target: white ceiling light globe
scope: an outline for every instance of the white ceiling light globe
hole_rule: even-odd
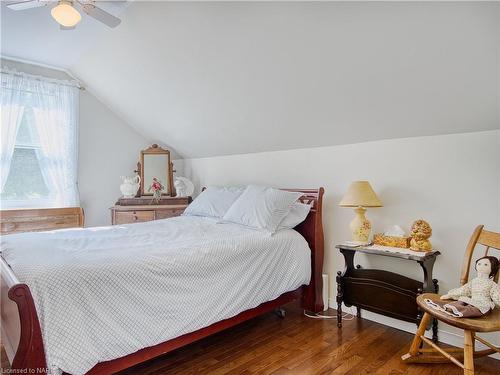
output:
[[[57,22],[63,26],[68,27],[72,27],[79,23],[81,19],[81,15],[72,5],[70,1],[63,0],[59,1],[58,5],[54,7],[51,11],[51,15]]]

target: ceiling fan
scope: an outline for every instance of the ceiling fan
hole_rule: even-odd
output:
[[[75,5],[77,5],[88,15],[110,27],[113,28],[117,26],[121,23],[121,20],[113,15],[95,5],[97,1],[63,0],[56,1],[52,0],[19,0],[5,4],[10,9],[19,11],[34,8],[46,6],[51,3],[57,2],[57,5],[51,9],[51,16],[59,23],[62,30],[72,30],[81,21],[81,15],[76,8]]]

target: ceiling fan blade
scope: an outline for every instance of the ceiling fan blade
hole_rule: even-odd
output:
[[[19,10],[23,10],[27,9],[40,7],[45,6],[49,3],[49,1],[37,0],[27,0],[23,1],[17,1],[6,4],[6,6],[10,9],[18,11]]]
[[[117,26],[121,23],[120,19],[107,12],[91,3],[83,3],[81,5],[84,12],[90,16],[110,27],[113,28]]]

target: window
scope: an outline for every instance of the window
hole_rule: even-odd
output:
[[[24,201],[45,199],[49,198],[50,191],[41,171],[41,166],[39,161],[40,149],[40,144],[34,121],[33,109],[30,107],[25,108],[16,139],[9,173],[0,197],[5,201],[19,201],[17,204],[28,203]]]
[[[68,82],[60,82],[8,71],[2,70],[2,93],[1,107],[2,113],[1,166],[1,189],[0,196],[2,208],[47,207],[61,207],[78,205],[78,196],[76,178],[77,152],[77,129],[78,89]]]

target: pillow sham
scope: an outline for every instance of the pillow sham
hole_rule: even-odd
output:
[[[278,226],[283,219],[290,211],[291,206],[303,195],[299,192],[290,192],[263,186],[249,185],[228,210],[223,217],[224,221],[230,222],[273,233],[277,230]]]
[[[288,214],[283,219],[278,226],[277,230],[288,229],[292,229],[294,228],[305,220],[311,209],[311,205],[299,202],[295,202],[292,206]]]
[[[222,218],[231,206],[243,192],[245,188],[243,187],[223,187],[211,186],[213,187],[208,187],[196,198],[188,206],[182,215],[189,216],[201,216],[218,218]]]

